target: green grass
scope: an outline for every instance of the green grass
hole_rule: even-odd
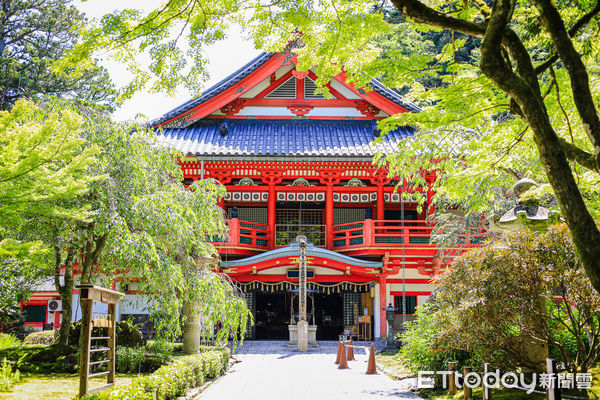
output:
[[[396,353],[389,353],[380,353],[375,356],[377,364],[381,366],[387,370],[395,374],[400,375],[408,374],[411,372],[406,369],[397,356]]]
[[[79,374],[39,374],[27,373],[22,375],[21,382],[14,387],[11,392],[0,393],[0,399],[4,400],[8,400],[63,399],[71,399],[78,394],[79,382]],[[134,378],[138,376],[137,374],[117,374],[116,384],[124,383],[128,383]],[[99,378],[90,380],[90,387],[100,386],[106,383],[106,377]]]
[[[0,333],[0,349],[10,348],[15,347],[21,346],[21,342],[13,335],[2,333]]]
[[[595,399],[600,398],[600,363],[597,363],[594,367],[589,369],[589,371],[592,375],[592,388],[588,390],[588,393],[589,397]]]

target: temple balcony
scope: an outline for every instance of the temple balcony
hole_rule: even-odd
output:
[[[287,224],[277,224],[272,228],[268,225],[241,220],[237,218],[228,219],[229,232],[226,236],[213,242],[221,251],[229,254],[250,255],[286,246],[295,241],[296,235],[305,235],[315,246],[324,248],[350,255],[382,255],[387,252],[394,253],[399,253],[403,250],[412,254],[421,254],[428,257],[434,257],[437,253],[437,246],[431,242],[431,235],[433,227],[423,220],[378,220],[366,219],[362,221],[333,225],[329,228],[325,225],[315,224],[309,225]],[[478,246],[490,236],[481,229],[468,231],[459,239],[461,252],[468,248]]]

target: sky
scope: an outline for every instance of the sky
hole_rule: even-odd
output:
[[[226,39],[213,46],[207,46],[205,50],[206,57],[209,61],[208,70],[210,78],[204,87],[209,88],[258,55],[260,51],[256,50],[252,43],[243,39],[240,30],[232,28]],[[113,117],[116,121],[131,120],[135,119],[148,120],[155,119],[190,99],[192,95],[182,86],[172,97],[162,94],[150,93],[141,91],[125,102],[114,112]],[[90,0],[86,1],[76,0],[73,4],[90,18],[98,18],[107,13],[127,7],[148,10],[154,9],[162,4],[165,0]],[[131,76],[126,70],[124,65],[111,60],[101,60],[101,64],[107,69],[113,81],[117,87],[121,87],[128,83]]]

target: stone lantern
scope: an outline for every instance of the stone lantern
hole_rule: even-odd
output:
[[[528,204],[520,198],[527,190],[534,186],[539,186],[536,182],[530,179],[524,178],[516,183],[513,189],[516,198],[516,206],[509,210],[500,217],[494,214],[485,221],[485,228],[491,232],[501,232],[518,229],[527,229],[538,232],[543,232],[547,230],[548,226],[561,222],[560,213],[557,211],[550,210],[537,204]],[[524,337],[522,345],[522,351],[542,370],[548,356],[548,347],[546,343],[541,343],[537,340],[531,337]],[[546,306],[544,297],[540,295],[539,300],[540,315],[542,315]],[[540,320],[534,319],[527,322],[530,324],[539,324]]]
[[[510,230],[526,228],[533,231],[545,231],[549,225],[555,224],[560,221],[560,213],[538,205],[530,205],[521,200],[521,196],[532,186],[538,186],[536,182],[530,179],[524,178],[516,183],[513,189],[514,193],[517,197],[516,201],[517,205],[501,216],[493,215],[487,219],[485,228],[491,232],[502,232]]]

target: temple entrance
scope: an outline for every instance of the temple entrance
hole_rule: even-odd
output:
[[[270,339],[287,340],[289,336],[288,327],[290,316],[289,294],[283,292],[273,293],[255,292],[255,339],[261,340]]]
[[[294,293],[284,292],[269,293],[255,292],[255,324],[254,339],[261,340],[287,340],[289,336],[288,326],[290,322],[291,300]],[[314,298],[314,322],[317,326],[317,340],[337,340],[344,329],[343,306],[343,294],[328,294],[310,293]],[[294,309],[298,308],[296,295]],[[313,302],[309,300],[309,309]]]
[[[343,332],[344,328],[343,317],[343,299],[342,294],[322,294],[314,293],[315,309],[315,322],[317,326],[317,340],[337,340],[339,335]]]

